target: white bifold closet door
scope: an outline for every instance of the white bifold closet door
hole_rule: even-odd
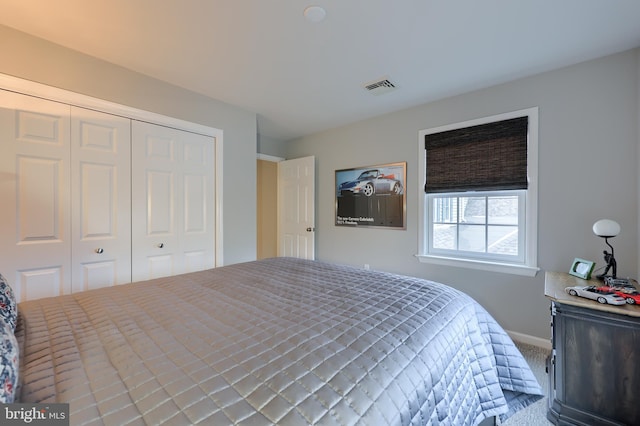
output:
[[[132,281],[138,281],[215,267],[215,224],[214,199],[215,195],[214,172],[214,140],[210,137],[134,120],[132,126]]]
[[[6,277],[20,301],[63,294],[71,292],[70,253],[71,249],[70,228],[70,106],[6,91],[0,91],[0,194],[2,201],[0,212],[0,272]]]
[[[3,202],[0,212],[0,273],[6,276],[20,301],[60,295],[78,291],[131,282],[130,191],[130,120],[43,99],[2,90],[0,94],[0,192]]]
[[[211,137],[0,89],[0,196],[3,203],[0,209],[0,271],[14,288],[19,301],[36,299],[215,267],[215,139]]]
[[[131,188],[130,179],[131,161],[130,157],[131,139],[130,119],[76,107],[71,108],[71,147],[72,255],[72,291],[74,292],[131,282]]]

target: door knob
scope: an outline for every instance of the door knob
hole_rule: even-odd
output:
[[[307,233],[308,232],[312,232],[315,231],[315,228],[311,227],[310,227],[306,228]]]
[[[157,244],[158,249],[159,248],[163,248],[164,247],[164,243],[161,243]]]
[[[104,249],[102,248],[98,248],[94,251],[98,254],[102,254],[104,251]]]

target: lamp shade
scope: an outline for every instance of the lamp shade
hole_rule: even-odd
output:
[[[617,236],[620,232],[621,229],[619,224],[613,220],[605,219],[601,219],[594,223],[593,227],[593,231],[595,235],[608,238]]]
[[[303,13],[305,17],[308,21],[315,22],[320,22],[325,19],[326,14],[326,10],[319,6],[310,6],[305,8]]]

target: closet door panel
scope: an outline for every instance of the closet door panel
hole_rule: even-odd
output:
[[[150,279],[174,275],[176,270],[174,264],[175,254],[169,254],[165,255],[159,254],[161,255],[149,255],[146,260],[145,271],[148,275],[140,279]]]
[[[184,272],[192,272],[215,267],[214,239],[215,229],[215,212],[213,211],[215,192],[214,172],[215,168],[214,145],[212,138],[193,133],[183,132],[182,139],[183,158],[181,175],[182,193],[183,220],[180,225],[181,245],[184,255]]]
[[[131,282],[131,227],[130,216],[131,206],[130,175],[130,164],[131,132],[129,119],[81,108],[72,107],[71,165],[72,181],[72,225],[73,292]]]
[[[17,205],[16,213],[18,225],[18,242],[25,244],[48,241],[55,242],[63,240],[64,222],[64,210],[60,204],[62,197],[60,183],[60,159],[44,158],[39,158],[29,155],[20,155],[16,158],[17,162],[15,175],[16,179]]]
[[[132,242],[133,276],[134,281],[184,273],[214,267],[215,263],[214,248],[215,215],[214,206],[214,140],[209,137],[152,124],[134,121],[132,125],[133,132],[132,151],[133,238]]]
[[[17,271],[15,284],[16,294],[16,298],[19,294],[19,301],[23,301],[56,296],[67,293],[69,285],[65,283],[65,279],[68,283],[68,278],[65,277],[65,270],[64,266],[24,268]]]
[[[177,130],[143,122],[132,121],[132,280],[136,281],[172,275],[182,272],[183,266],[177,226],[182,211],[178,205],[180,199],[176,194],[176,190],[179,186],[179,165],[181,161],[180,136]]]
[[[0,192],[4,205],[0,212],[0,272],[9,280],[19,301],[40,297],[54,296],[71,292],[70,250],[69,173],[70,106],[16,93],[0,90]]]
[[[147,204],[146,208],[147,212],[153,212],[153,214],[148,215],[146,223],[147,227],[146,231],[147,235],[167,236],[175,234],[174,223],[176,197],[175,199],[174,183],[177,179],[176,174],[170,171],[165,171],[147,170],[146,175],[146,185],[145,192],[147,200]]]

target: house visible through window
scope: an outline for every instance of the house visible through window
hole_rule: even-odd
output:
[[[537,108],[421,131],[420,142],[424,155],[420,173],[423,202],[421,206],[421,240],[419,257],[421,261],[449,264],[530,275],[535,275],[537,254]]]
[[[520,238],[522,225],[524,225],[523,209],[519,207],[524,205],[525,191],[507,191],[502,193],[498,192],[479,193],[472,195],[446,194],[429,196],[432,229],[430,245],[430,252],[446,255],[452,251],[467,252],[470,257],[474,257],[522,262],[524,258],[524,238]]]

